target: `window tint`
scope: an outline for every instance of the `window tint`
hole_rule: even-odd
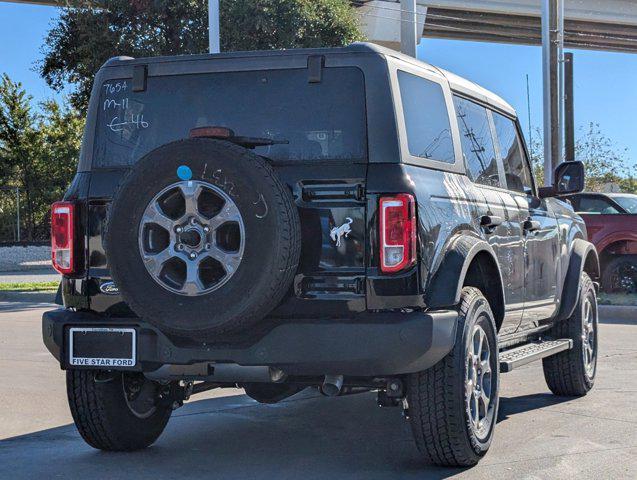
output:
[[[460,133],[462,147],[468,174],[473,181],[485,185],[501,187],[493,139],[486,109],[481,106],[460,97],[454,97],[454,100]]]
[[[582,213],[603,214],[617,214],[621,213],[612,205],[612,203],[602,197],[596,196],[582,196],[579,200],[579,206],[578,211]]]
[[[525,193],[532,193],[531,174],[527,163],[524,157],[523,150],[514,121],[500,114],[492,112],[500,154],[502,158],[507,185],[509,190]]]
[[[366,121],[364,77],[359,69],[350,67],[324,68],[321,83],[308,83],[307,69],[231,72],[169,76],[149,76],[145,92],[134,92],[130,87],[130,80],[113,80],[103,84],[100,94],[93,165],[99,167],[129,166],[153,149],[173,141],[188,138],[192,128],[207,126],[220,126],[232,129],[237,136],[258,137],[278,141],[272,145],[255,147],[256,153],[277,161],[365,160],[367,156]]]
[[[410,154],[418,157],[441,161],[447,163],[455,163],[455,158],[448,111],[446,105],[442,88],[439,84],[399,70],[398,76],[409,150]]]

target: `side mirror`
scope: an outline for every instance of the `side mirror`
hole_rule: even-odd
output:
[[[583,163],[579,161],[568,161],[560,164],[555,169],[553,185],[550,187],[543,187],[539,189],[539,195],[541,198],[556,197],[583,192],[585,185],[585,172]]]

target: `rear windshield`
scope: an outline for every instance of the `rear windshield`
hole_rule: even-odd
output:
[[[115,167],[132,165],[148,152],[164,144],[188,137],[192,128],[208,126],[220,126],[232,129],[236,135],[286,141],[290,143],[257,147],[254,152],[277,161],[364,160],[366,156],[366,123],[364,81],[362,72],[356,67],[324,68],[321,83],[309,83],[307,69],[237,72],[156,77],[149,77],[146,90],[142,92],[132,92],[130,79],[112,80],[104,83],[101,89],[96,131],[93,167]]]

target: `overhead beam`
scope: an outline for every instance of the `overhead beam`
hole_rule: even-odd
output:
[[[427,24],[423,31],[423,37],[529,45],[541,45],[541,21],[538,17],[479,12],[449,10],[428,8]],[[564,46],[570,48],[637,53],[637,26],[624,24],[595,22],[564,19]]]

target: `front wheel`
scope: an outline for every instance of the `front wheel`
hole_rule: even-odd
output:
[[[605,267],[602,276],[602,287],[605,293],[620,293],[633,294],[637,293],[637,256],[633,255],[619,255],[612,259]]]
[[[582,273],[580,281],[580,290],[578,302],[574,311],[570,317],[556,324],[549,333],[556,339],[571,339],[573,343],[573,348],[543,359],[543,367],[545,379],[550,390],[555,394],[561,396],[584,396],[593,386],[596,374],[598,347],[598,316],[596,292],[592,281],[586,273]]]
[[[407,399],[413,434],[418,448],[427,462],[443,466],[473,466],[486,454],[490,446],[497,418],[499,399],[499,364],[495,320],[487,300],[477,288],[465,287],[462,292],[455,346],[446,357],[428,370],[409,375]]]
[[[91,446],[98,449],[110,451],[130,451],[142,449],[152,444],[163,431],[172,413],[172,405],[162,402],[162,395],[166,394],[166,387],[146,379],[143,375],[135,373],[105,372],[86,370],[68,370],[66,376],[69,405],[76,426],[83,439]]]

